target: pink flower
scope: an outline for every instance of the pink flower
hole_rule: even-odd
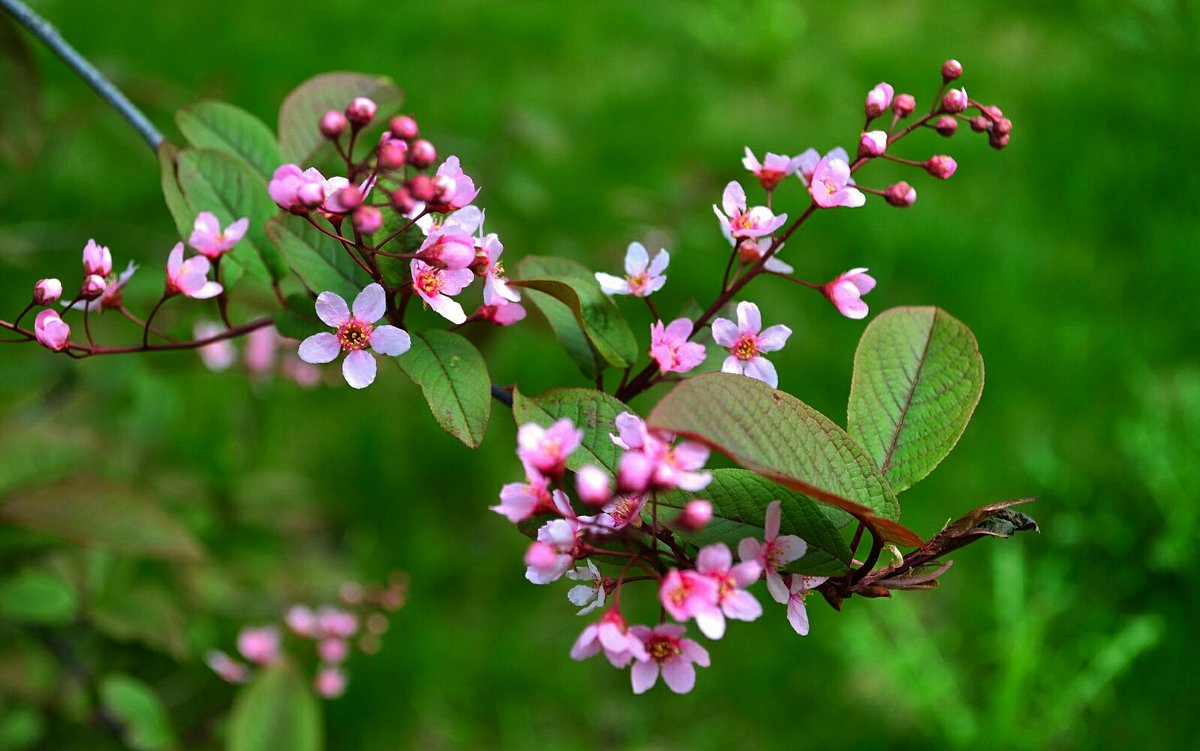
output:
[[[465,269],[471,266],[476,260],[476,251],[474,238],[466,234],[447,232],[443,230],[430,233],[422,244],[418,252],[427,263],[434,266],[449,269]]]
[[[648,659],[636,662],[630,672],[634,694],[642,694],[656,684],[660,672],[669,689],[678,694],[688,693],[695,685],[695,664],[708,668],[710,662],[708,652],[695,641],[682,637],[686,630],[683,626],[663,623],[652,630],[645,626],[633,626],[629,630],[632,635],[643,642]]]
[[[596,279],[604,293],[609,295],[620,294],[624,295],[629,294],[640,297],[647,297],[664,286],[667,277],[663,274],[669,263],[669,255],[665,249],[660,249],[651,262],[644,246],[638,242],[633,242],[628,246],[625,262],[626,276],[623,278],[600,272],[595,273]]]
[[[571,648],[570,655],[574,660],[583,660],[598,654],[602,649],[611,664],[618,669],[626,667],[633,660],[645,661],[651,659],[645,645],[641,639],[631,633],[619,611],[614,608],[606,612],[597,623],[590,624],[584,629]]]
[[[95,274],[86,276],[81,286],[80,296],[87,301],[93,301],[101,297],[107,288],[108,284],[106,278]]]
[[[781,502],[775,499],[767,506],[764,528],[764,542],[760,543],[752,538],[745,538],[739,543],[738,550],[739,558],[745,562],[753,562],[760,566],[766,577],[768,591],[774,600],[782,604],[787,602],[788,592],[779,571],[789,563],[802,557],[807,549],[806,542],[796,535],[779,536],[781,517]]]
[[[458,210],[472,203],[479,191],[475,186],[471,178],[463,173],[457,156],[449,156],[444,163],[440,165],[433,179],[437,191],[435,199],[429,203],[429,210],[441,213]]]
[[[582,608],[576,615],[584,615],[599,607],[603,607],[607,595],[604,578],[592,561],[588,559],[586,567],[578,566],[566,573],[567,578],[574,581],[591,582],[590,584],[579,584],[569,590],[567,599],[573,604]]]
[[[556,498],[552,496],[548,486],[549,481],[539,475],[534,475],[525,483],[510,483],[503,486],[499,495],[501,503],[489,509],[504,516],[511,522],[516,523],[540,513],[556,511],[557,507]],[[562,493],[556,490],[555,495]]]
[[[170,252],[166,267],[166,295],[182,294],[193,299],[206,299],[217,296],[223,292],[222,284],[206,279],[211,267],[209,260],[203,256],[197,256],[184,260],[184,243],[177,243]]]
[[[770,237],[742,240],[738,245],[739,258],[743,263],[752,264],[760,260],[772,246],[774,239]],[[766,261],[763,267],[766,271],[783,274],[790,274],[794,271],[793,267],[778,258],[778,253],[783,247],[782,242],[774,254]]]
[[[788,590],[787,609],[787,617],[794,630],[800,635],[807,635],[809,631],[809,622],[806,610],[805,601],[810,591],[826,581],[828,577],[812,577],[793,574],[790,579]]]
[[[253,375],[264,375],[270,372],[274,367],[277,348],[285,342],[290,342],[279,335],[278,331],[272,325],[251,331],[246,338],[245,361],[247,369]]]
[[[237,355],[236,350],[232,342],[227,339],[223,339],[198,347],[197,352],[205,366],[210,370],[216,372],[224,371],[233,365]],[[225,329],[211,321],[198,321],[193,328],[194,336],[197,341],[208,339],[220,335]]]
[[[942,100],[942,109],[947,112],[952,113],[958,113],[963,111],[968,107],[969,99],[964,87],[958,89],[952,89],[946,92]]]
[[[345,661],[349,653],[349,647],[345,640],[337,638],[327,638],[321,640],[318,644],[317,650],[319,659],[324,663],[331,664],[337,664]]]
[[[217,650],[207,652],[205,659],[208,666],[221,678],[229,683],[240,684],[246,682],[249,676],[249,671],[245,664],[235,660],[225,653]]]
[[[788,175],[796,172],[800,163],[800,157],[790,157],[767,152],[764,160],[760,163],[748,146],[745,149],[745,156],[742,161],[744,167],[757,177],[765,190],[772,190]]]
[[[693,369],[704,361],[706,352],[703,344],[688,341],[693,329],[693,322],[686,318],[681,318],[664,327],[661,321],[651,325],[651,344],[650,355],[658,364],[662,373],[676,372],[683,373]]]
[[[434,267],[417,258],[410,263],[414,289],[427,305],[452,323],[459,324],[466,322],[466,315],[461,305],[450,296],[460,293],[474,279],[474,274],[468,269],[442,269]]]
[[[939,179],[947,179],[953,175],[957,168],[957,163],[953,158],[947,155],[935,155],[928,160],[925,164],[926,171],[931,175]]]
[[[238,650],[244,658],[250,662],[263,665],[270,665],[280,658],[280,636],[278,630],[273,627],[263,627],[261,628],[245,628],[239,634],[237,640]]]
[[[40,279],[35,285],[33,295],[33,301],[35,305],[50,305],[57,301],[61,297],[63,289],[61,281],[56,278]]]
[[[886,189],[884,195],[887,202],[893,206],[902,207],[908,207],[915,203],[916,197],[916,191],[906,182],[902,181],[891,185]]]
[[[846,272],[822,286],[822,292],[835,306],[843,316],[853,319],[863,319],[868,313],[868,306],[860,297],[871,291],[876,285],[876,280],[872,277],[865,273],[868,268],[856,268]]]
[[[70,333],[70,326],[61,319],[57,311],[50,309],[45,309],[38,313],[35,319],[34,332],[37,341],[46,347],[54,351],[62,351],[67,347]]]
[[[609,476],[604,470],[597,466],[589,464],[582,467],[576,472],[576,487],[578,496],[583,503],[593,506],[603,506],[611,497],[612,493],[609,482]]]
[[[84,276],[95,275],[102,277],[108,276],[112,270],[112,258],[110,250],[106,247],[98,245],[93,239],[89,240],[82,253]]]
[[[554,477],[561,475],[565,468],[567,459],[581,444],[584,434],[582,430],[576,428],[570,419],[564,418],[557,421],[548,429],[534,423],[527,423],[519,427],[518,436],[518,455],[526,470],[527,476],[533,477],[539,475]]]
[[[758,306],[750,302],[740,302],[737,307],[738,324],[724,318],[717,318],[712,325],[714,341],[719,345],[728,349],[730,354],[723,363],[722,372],[742,374],[762,381],[774,388],[778,385],[777,373],[772,363],[762,356],[761,352],[771,352],[781,350],[792,333],[790,328],[784,325],[775,325],[763,330]]]
[[[806,185],[810,185],[814,171],[823,158],[815,149],[809,147],[800,157],[799,175]],[[823,157],[830,160],[839,159],[848,164],[850,160],[849,155],[843,147],[834,147]],[[852,178],[849,184],[854,184]]]
[[[719,638],[724,630],[724,619],[719,606],[719,585],[714,579],[693,571],[681,571],[672,568],[662,580],[660,586],[659,598],[665,610],[678,621],[685,621],[694,617],[702,632],[710,638]]]
[[[119,308],[122,304],[122,293],[123,289],[138,267],[131,261],[123,272],[115,278],[110,276],[105,281],[104,288],[98,298],[89,300],[77,300],[72,303],[62,302],[63,306],[69,309],[79,310],[84,309],[91,311],[97,310],[101,311]]]
[[[537,539],[526,552],[525,561],[527,567],[526,579],[535,584],[547,584],[560,578],[572,565],[575,560],[581,531],[579,522],[574,519],[555,519],[548,522],[539,529]]]
[[[503,277],[504,269],[500,257],[504,249],[496,233],[489,233],[481,239],[475,252],[474,265],[475,273],[484,277],[483,300],[485,305],[494,306],[502,306],[506,303],[515,303],[521,299],[520,293],[508,286],[507,280]]]
[[[313,167],[302,171],[296,164],[286,164],[277,168],[268,186],[269,195],[282,209],[299,214],[305,213],[311,208],[321,205],[327,198],[325,177]]]
[[[194,230],[189,239],[189,244],[196,250],[211,260],[215,260],[225,253],[231,251],[242,238],[248,228],[248,219],[244,217],[232,223],[223,232],[216,216],[209,212],[201,212],[197,217],[194,223]]]
[[[619,463],[618,485],[621,489],[640,493],[650,489],[661,490],[680,488],[690,491],[699,491],[711,482],[711,473],[699,471],[707,461],[710,451],[701,443],[685,441],[675,446],[670,445],[675,436],[665,432],[651,433],[641,419],[629,412],[623,412],[614,419],[619,434],[610,436],[614,444],[626,450]]]
[[[694,499],[686,503],[680,514],[674,523],[682,529],[694,532],[700,530],[710,522],[713,516],[713,510],[711,502],[701,499]]]
[[[859,152],[860,156],[864,156],[877,157],[885,153],[888,145],[888,137],[886,132],[882,130],[875,130],[862,133],[860,139]]]
[[[499,326],[507,326],[512,325],[526,318],[526,312],[523,306],[518,303],[500,300],[496,305],[482,305],[476,314],[479,319],[487,321]]]
[[[352,613],[336,607],[326,605],[319,608],[314,615],[314,626],[316,634],[323,638],[334,638],[347,639],[353,636],[358,630],[358,618]]]
[[[375,101],[367,97],[358,96],[354,98],[347,107],[345,112],[346,116],[355,126],[362,127],[371,121],[374,117],[377,111],[377,105]]]
[[[840,159],[832,159],[825,157],[818,164],[814,170],[809,187],[809,191],[815,203],[822,208],[843,207],[861,207],[865,202],[865,195],[854,187],[848,163]]]
[[[344,693],[347,685],[347,679],[343,670],[334,666],[320,666],[314,680],[314,689],[321,697],[330,699],[339,697]]]
[[[603,529],[621,529],[632,524],[636,526],[641,524],[641,513],[648,497],[644,494],[618,494],[602,507],[600,514],[596,518],[596,524]]]
[[[762,571],[761,565],[755,561],[744,561],[734,566],[731,552],[725,543],[717,543],[703,547],[697,557],[696,572],[717,582],[717,603],[723,616],[736,620],[753,621],[762,615],[762,606],[745,588],[757,581]],[[697,618],[697,623],[706,636],[717,640],[724,635],[724,618],[710,622]]]
[[[311,638],[317,635],[316,614],[306,605],[294,605],[286,612],[284,620],[289,629],[299,636]]]
[[[426,236],[440,232],[472,236],[477,232],[481,231],[484,220],[484,212],[475,206],[468,206],[455,212],[443,216],[439,216],[426,212],[426,204],[418,203],[406,216],[411,219],[415,217],[417,225]]]
[[[298,355],[304,362],[318,364],[331,362],[343,351],[347,353],[342,370],[348,384],[357,390],[372,384],[376,374],[375,358],[366,350],[369,345],[376,353],[388,356],[400,356],[410,349],[410,336],[403,330],[391,325],[373,325],[384,315],[386,307],[384,290],[379,284],[373,283],[366,286],[355,299],[352,313],[343,298],[332,292],[321,292],[316,302],[316,313],[323,322],[335,329],[335,333],[322,332],[306,338],[299,346]]]
[[[713,209],[719,220],[723,231],[727,237],[739,239],[760,237],[772,233],[786,222],[787,214],[776,215],[766,206],[757,206],[748,210],[744,189],[737,181],[731,181],[724,190],[722,204],[723,212],[714,204]]]
[[[865,110],[868,117],[873,118],[880,115],[890,107],[894,94],[894,89],[889,83],[881,82],[869,91],[865,103]]]

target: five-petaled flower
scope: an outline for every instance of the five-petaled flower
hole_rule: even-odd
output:
[[[644,661],[649,660],[650,656],[642,640],[632,634],[620,612],[614,607],[603,615],[599,622],[587,625],[570,650],[571,657],[576,660],[582,660],[593,656],[603,650],[610,663],[618,669],[626,667],[632,660]]]
[[[826,581],[828,577],[814,577],[792,574],[788,588],[787,617],[794,630],[800,635],[807,635],[809,630],[809,622],[805,604],[805,600],[810,592],[815,588]]]
[[[203,256],[194,256],[184,261],[184,243],[177,243],[169,254],[166,269],[167,278],[166,285],[166,295],[182,294],[193,299],[208,299],[224,292],[221,283],[209,280],[207,276],[211,268],[210,260]]]
[[[745,149],[745,156],[742,161],[744,167],[757,177],[765,190],[772,190],[788,175],[795,173],[800,165],[800,157],[791,157],[768,152],[761,164],[748,145]]]
[[[796,535],[779,536],[781,517],[781,501],[773,500],[767,507],[764,526],[764,541],[760,543],[751,537],[742,539],[738,547],[739,558],[745,562],[753,561],[760,566],[765,574],[768,592],[775,601],[783,604],[788,601],[788,590],[779,572],[787,564],[802,557],[808,548],[806,542]]]
[[[409,335],[403,330],[391,325],[375,326],[376,322],[384,315],[386,308],[385,292],[379,284],[373,283],[366,286],[356,297],[351,311],[342,297],[331,291],[321,292],[316,302],[316,314],[325,323],[335,329],[335,333],[323,332],[307,337],[299,347],[298,354],[303,361],[315,364],[332,362],[341,352],[347,352],[342,370],[347,383],[354,388],[363,389],[374,381],[377,367],[374,357],[365,350],[369,347],[381,355],[398,356],[407,352],[411,344]]]
[[[822,292],[838,310],[843,315],[852,319],[861,319],[867,316],[869,310],[867,304],[860,298],[875,288],[876,280],[866,273],[867,268],[855,268],[844,273],[822,286]]]
[[[659,249],[652,262],[643,244],[633,241],[628,247],[625,259],[626,276],[623,278],[600,272],[594,274],[604,293],[610,295],[619,294],[646,297],[662,288],[666,281],[666,277],[663,273],[669,264],[669,253],[664,249]]]
[[[686,318],[680,318],[665,326],[661,321],[651,324],[651,345],[650,354],[659,366],[661,373],[677,372],[681,373],[688,372],[703,362],[706,356],[705,345],[695,342],[687,342],[693,331],[693,322]]]
[[[535,423],[528,423],[521,425],[518,431],[518,455],[524,465],[528,477],[544,476],[555,477],[561,475],[565,468],[567,459],[581,444],[584,434],[583,430],[577,429],[570,419],[564,418],[557,421],[549,428],[545,428]]]
[[[438,268],[415,258],[410,265],[414,290],[428,306],[454,324],[463,324],[466,320],[466,315],[461,305],[450,296],[460,293],[475,278],[473,273],[469,268],[449,269]]]
[[[761,237],[772,233],[784,224],[788,218],[786,214],[775,215],[767,206],[758,206],[748,209],[745,191],[737,181],[730,181],[723,192],[722,207],[712,206],[726,236],[736,240]]]
[[[775,325],[763,330],[758,306],[750,302],[740,302],[737,307],[737,325],[725,318],[717,318],[712,325],[714,342],[731,352],[722,365],[722,372],[742,374],[762,381],[774,388],[778,386],[778,377],[773,364],[760,354],[780,350],[792,333],[790,328],[784,325]]]
[[[723,543],[715,543],[701,549],[696,560],[696,572],[713,580],[717,585],[717,617],[710,618],[697,615],[697,624],[705,635],[713,639],[721,639],[725,630],[725,617],[737,620],[753,621],[762,615],[762,605],[744,588],[754,583],[759,578],[762,568],[757,561],[744,561],[734,566],[729,548]]]
[[[215,260],[223,254],[232,250],[245,234],[248,228],[248,219],[244,217],[232,223],[222,231],[217,216],[206,211],[199,213],[194,223],[194,229],[189,238],[189,245],[210,260]]]
[[[827,156],[820,161],[814,169],[809,187],[809,191],[815,203],[822,208],[845,207],[861,207],[865,202],[865,195],[855,187],[851,175],[850,168],[847,162],[837,158],[831,158]]]
[[[657,680],[660,672],[669,689],[678,694],[688,693],[695,685],[695,666],[708,667],[710,663],[708,651],[694,641],[683,637],[686,629],[681,625],[663,623],[652,629],[645,626],[634,626],[629,629],[630,633],[643,642],[648,659],[636,662],[630,672],[634,694],[641,694],[653,687]]]

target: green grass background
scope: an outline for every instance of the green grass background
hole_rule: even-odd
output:
[[[562,586],[532,587],[522,577],[523,538],[487,509],[502,483],[519,479],[512,420],[497,406],[484,446],[473,453],[436,429],[415,387],[390,367],[366,393],[207,373],[192,354],[73,362],[31,346],[0,349],[0,434],[6,463],[37,440],[36,468],[125,481],[148,491],[201,538],[209,559],[185,570],[64,549],[40,537],[4,529],[4,567],[116,565],[175,603],[187,649],[177,657],[99,636],[84,622],[65,631],[97,669],[130,672],[158,688],[185,748],[219,747],[221,718],[234,693],[201,665],[204,648],[229,647],[239,624],[268,620],[291,600],[330,597],[341,579],[374,580],[400,568],[412,575],[411,601],[394,619],[379,656],[353,658],[347,696],[324,706],[330,749],[1067,748],[1187,748],[1199,727],[1189,704],[1198,687],[1194,656],[1200,437],[1196,100],[1200,8],[1191,0],[959,3],[630,2],[286,3],[45,0],[34,4],[174,138],[172,112],[196,98],[223,98],[271,122],[289,89],[322,70],[359,70],[393,76],[440,153],[460,155],[513,265],[524,254],[564,255],[611,271],[632,239],[673,251],[662,310],[712,296],[727,251],[709,207],[740,170],[742,146],[785,153],[854,144],[866,90],[885,79],[927,106],[946,57],[962,60],[969,94],[1002,107],[1015,124],[1010,149],[997,153],[966,129],[949,141],[921,133],[901,149],[914,159],[949,150],[961,166],[947,183],[884,164],[862,174],[867,185],[908,178],[920,196],[907,212],[882,205],[818,215],[785,250],[801,276],[819,280],[864,265],[881,281],[868,300],[874,312],[896,305],[939,304],[974,329],[988,367],[984,399],[957,449],[936,473],[903,496],[907,525],[927,535],[970,506],[1031,494],[1042,533],[961,551],[939,591],[849,603],[840,615],[812,600],[812,635],[799,639],[774,605],[758,623],[733,625],[690,695],[631,695],[627,673],[566,656],[585,619],[575,618]],[[143,265],[126,299],[142,312],[157,298],[165,253],[177,239],[159,193],[157,163],[132,130],[42,49],[43,146],[27,167],[0,166],[0,315],[12,319],[37,277],[76,279],[79,249],[93,236]],[[806,290],[768,279],[752,289],[769,322],[786,321],[797,333],[776,360],[783,387],[843,423],[854,347],[862,329]],[[495,380],[534,393],[555,385],[585,385],[539,321],[479,338]],[[37,703],[46,748],[99,748],[103,742],[56,704]],[[37,646],[3,629],[7,707],[20,705],[11,660]],[[188,308],[176,304],[161,321],[186,327]],[[628,308],[639,333],[649,318]],[[799,206],[799,188],[778,197]]]

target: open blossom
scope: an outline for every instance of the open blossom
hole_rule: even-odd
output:
[[[822,292],[835,306],[842,315],[852,319],[863,319],[869,311],[867,304],[862,301],[861,297],[871,291],[876,285],[876,279],[865,273],[868,268],[856,268],[846,272],[822,286]]]
[[[762,381],[774,388],[778,386],[778,378],[774,365],[760,353],[781,350],[792,333],[790,328],[784,325],[775,325],[763,330],[758,306],[750,302],[740,302],[737,307],[737,325],[725,318],[717,318],[712,325],[714,341],[731,352],[722,365],[722,372],[742,374]]]
[[[244,217],[230,224],[225,230],[221,230],[219,221],[215,215],[209,212],[200,212],[194,223],[194,229],[189,238],[189,245],[203,255],[211,260],[215,260],[223,254],[232,250],[237,243],[241,240],[248,228],[248,219]]]
[[[471,178],[464,173],[457,156],[449,156],[438,169],[433,180],[437,192],[434,200],[429,202],[429,210],[441,213],[458,210],[470,204],[479,193]]]
[[[195,299],[207,299],[223,293],[222,285],[207,278],[211,265],[209,259],[203,256],[197,256],[184,260],[184,243],[177,243],[169,254],[166,269],[167,278],[166,287],[166,295],[180,294]]]
[[[800,635],[807,635],[809,630],[809,622],[805,604],[805,600],[813,589],[826,581],[828,577],[813,577],[796,574],[791,577],[788,589],[787,612],[787,617],[794,630]]]
[[[65,301],[61,304],[69,309],[93,311],[97,310],[101,311],[120,308],[122,304],[122,295],[123,289],[138,267],[131,261],[125,270],[115,278],[111,277],[107,278],[105,287],[99,297],[91,300],[78,300],[71,302]]]
[[[570,510],[569,502],[562,490],[555,490],[551,493],[548,480],[538,475],[533,475],[524,483],[510,483],[503,486],[499,495],[501,503],[489,509],[504,516],[515,524],[539,513],[556,512],[562,513],[562,509]]]
[[[745,621],[753,621],[762,615],[762,605],[745,588],[759,579],[762,568],[757,561],[744,561],[734,566],[730,549],[723,543],[715,543],[701,549],[697,558],[696,572],[711,579],[717,583],[717,604],[723,618],[708,620],[697,617],[697,624],[705,635],[713,639],[722,638],[725,628],[724,617]]]
[[[411,211],[406,214],[407,218],[416,220],[417,227],[427,236],[439,232],[462,234],[470,236],[481,230],[484,219],[484,212],[476,206],[468,206],[443,216],[438,216],[426,211],[427,205],[423,203],[416,203]]]
[[[335,666],[324,665],[319,668],[314,680],[313,687],[317,694],[326,699],[336,698],[342,695],[346,689],[347,679],[343,670]]]
[[[645,626],[634,626],[629,629],[631,634],[642,641],[649,657],[634,664],[631,673],[632,688],[635,694],[643,693],[655,685],[661,670],[662,677],[670,690],[679,694],[687,693],[695,686],[695,666],[708,667],[710,663],[708,651],[694,641],[683,637],[686,630],[683,626],[663,623],[652,629]]]
[[[835,147],[823,156],[814,148],[809,148],[800,156],[799,175],[806,185],[811,184],[813,173],[823,157],[830,160],[839,159],[847,164],[851,161],[846,150],[841,147]],[[853,179],[848,182],[854,184]]]
[[[366,351],[368,346],[381,355],[398,356],[407,352],[411,344],[409,335],[403,330],[391,325],[374,325],[385,313],[385,292],[378,283],[368,284],[357,296],[350,310],[342,297],[330,291],[322,292],[316,302],[316,313],[323,322],[335,329],[334,333],[324,332],[307,337],[300,345],[298,352],[300,359],[308,363],[318,364],[331,362],[342,352],[347,352],[342,370],[347,383],[354,388],[360,389],[370,385],[375,378],[377,365],[373,356]]]
[[[414,259],[411,264],[411,271],[414,289],[427,305],[452,323],[459,324],[466,322],[466,315],[461,305],[450,296],[458,294],[472,282],[474,275],[468,268],[450,269],[436,268],[418,259]]]
[[[70,333],[70,326],[61,319],[57,311],[50,309],[44,309],[35,317],[34,332],[37,341],[46,347],[54,351],[61,351],[67,347]]]
[[[709,449],[700,443],[687,441],[671,446],[674,436],[666,432],[649,430],[642,419],[628,412],[623,412],[614,419],[619,434],[609,434],[613,443],[626,451],[620,460],[618,471],[618,484],[622,489],[640,492],[651,489],[664,490],[679,488],[690,491],[698,491],[708,486],[712,473],[701,471],[709,456]]]
[[[233,365],[237,356],[237,352],[232,342],[227,339],[221,339],[199,347],[197,352],[205,366],[211,371],[218,372],[225,370]],[[211,321],[204,320],[196,322],[193,330],[195,339],[201,341],[220,335],[226,329]]]
[[[771,190],[777,186],[786,176],[796,172],[800,163],[800,157],[791,157],[768,152],[761,164],[747,145],[745,149],[745,156],[742,161],[744,167],[758,178],[764,189]]]
[[[509,286],[504,274],[504,267],[500,258],[504,249],[496,233],[489,233],[480,240],[475,250],[474,265],[475,272],[484,278],[483,299],[485,305],[494,306],[502,306],[506,303],[517,303],[521,298],[520,294]],[[520,318],[524,318],[522,307]]]
[[[576,474],[576,488],[578,496],[583,503],[593,506],[601,506],[610,500],[612,493],[610,486],[608,472],[595,465],[590,464],[580,467]]]
[[[641,524],[641,513],[647,500],[647,494],[639,493],[635,494],[617,494],[601,507],[601,512],[594,517],[594,525],[599,528],[616,530],[631,525],[637,526]]]
[[[788,601],[788,591],[779,572],[786,565],[802,557],[807,552],[807,543],[796,535],[779,536],[781,517],[781,501],[773,500],[767,507],[764,526],[764,541],[760,543],[752,538],[745,538],[739,543],[738,550],[739,558],[745,562],[754,562],[760,566],[766,577],[768,592],[776,602],[783,604]]]
[[[714,204],[713,208],[727,237],[739,239],[763,237],[772,233],[786,222],[787,214],[776,215],[766,206],[758,206],[748,209],[745,191],[737,181],[731,181],[724,190],[721,209]]]
[[[547,584],[558,579],[570,568],[575,559],[581,530],[580,523],[575,519],[555,519],[548,522],[539,529],[536,541],[531,544],[525,555],[526,570],[526,579],[535,584]]]
[[[680,318],[665,326],[661,321],[651,325],[651,356],[657,363],[663,373],[675,372],[682,373],[689,371],[703,362],[706,356],[704,344],[688,341],[693,329],[693,322],[686,318]]]
[[[589,582],[572,587],[568,593],[568,600],[573,604],[582,608],[576,614],[584,615],[604,605],[607,595],[604,578],[592,561],[588,559],[586,567],[578,566],[566,573],[567,578],[574,581]]]
[[[83,251],[82,256],[84,275],[95,275],[103,277],[108,276],[112,270],[112,257],[109,248],[97,244],[93,238],[89,240]]]
[[[484,305],[480,307],[476,314],[479,319],[487,321],[499,326],[507,326],[512,325],[526,318],[526,311],[521,304],[501,299],[494,305]]]
[[[626,667],[633,660],[645,661],[650,658],[643,641],[631,633],[619,611],[614,608],[606,612],[597,623],[590,624],[585,628],[571,648],[570,655],[574,660],[582,660],[593,656],[603,650],[610,663],[618,669]]]
[[[327,181],[321,173],[313,167],[302,171],[296,164],[286,164],[277,168],[268,186],[269,196],[282,208],[290,212],[303,214],[309,209],[322,205],[327,196]]]
[[[825,157],[818,164],[814,170],[809,187],[809,191],[815,203],[822,208],[843,207],[861,207],[865,202],[865,195],[854,186],[848,163],[840,159]]]
[[[582,430],[576,428],[570,418],[564,418],[557,421],[547,429],[533,422],[521,425],[518,431],[518,455],[529,477],[540,475],[554,477],[561,475],[565,468],[567,459],[581,444],[584,434]]]
[[[597,271],[595,276],[604,294],[630,294],[640,297],[646,297],[662,288],[667,280],[663,273],[669,264],[669,253],[664,249],[659,249],[652,262],[643,244],[633,241],[628,247],[625,259],[626,276],[623,278]]]
[[[710,638],[719,638],[724,632],[724,618],[719,606],[719,586],[716,580],[694,571],[682,571],[672,568],[662,580],[660,585],[659,598],[665,610],[678,621],[686,621],[694,617],[701,631]]]
[[[245,628],[239,634],[237,640],[238,650],[245,659],[253,663],[268,665],[278,660],[280,656],[280,635],[277,629],[273,627],[263,627],[261,628]]]

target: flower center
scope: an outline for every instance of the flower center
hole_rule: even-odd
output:
[[[743,213],[736,216],[731,223],[732,227],[739,230],[751,229],[755,229],[755,222],[750,213]]]
[[[631,290],[634,294],[638,294],[648,286],[649,282],[648,274],[645,272],[627,277]]]
[[[743,334],[735,343],[731,350],[731,354],[738,359],[745,361],[751,360],[758,356],[759,351],[757,337],[751,334]]]
[[[352,317],[338,329],[336,335],[343,350],[350,351],[365,349],[369,344],[372,326]]]
[[[652,638],[648,645],[648,652],[652,658],[661,663],[680,654],[682,650],[674,640],[663,636],[657,636]]]
[[[415,284],[419,291],[423,293],[425,296],[432,297],[440,294],[445,282],[441,274],[434,270],[429,269],[420,271]]]
[[[821,181],[828,197],[830,197],[837,193],[842,188],[836,182],[827,178]]]

